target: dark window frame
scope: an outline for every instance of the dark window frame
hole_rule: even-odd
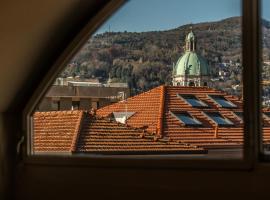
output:
[[[177,94],[177,98],[178,97],[180,98],[188,104],[195,108],[209,108],[210,106],[205,102],[198,98],[196,95],[192,94]],[[196,98],[193,98],[199,101],[203,103],[201,104],[205,104],[205,106],[201,105],[202,106],[195,106],[190,103],[185,97],[186,96],[191,96]]]
[[[124,2],[121,0],[114,0],[107,4],[93,19],[92,18],[70,43],[41,81],[39,85],[33,94],[24,110],[23,117],[23,127],[24,135],[27,141],[24,147],[23,158],[23,162],[27,164],[38,165],[46,165],[61,166],[65,165],[107,167],[128,167],[135,168],[139,167],[156,168],[177,168],[200,169],[244,169],[248,170],[253,169],[259,159],[270,160],[270,156],[266,156],[262,154],[263,150],[262,146],[261,115],[261,88],[260,84],[261,60],[261,55],[260,42],[261,34],[260,25],[261,21],[260,10],[260,0],[242,0],[242,44],[243,66],[245,66],[243,70],[243,94],[245,99],[243,108],[244,112],[244,139],[245,137],[243,160],[214,160],[191,158],[180,159],[177,157],[150,157],[140,157],[134,158],[118,156],[93,156],[76,157],[50,156],[46,155],[42,156],[37,156],[29,155],[31,148],[31,133],[31,116],[37,103],[44,95],[56,77],[66,65],[73,56],[87,40],[89,35],[94,32],[97,27],[114,11]]]
[[[172,115],[177,119],[181,122],[180,123],[184,124],[184,126],[189,127],[201,127],[203,126],[202,122],[193,116],[193,115],[186,111],[181,111],[183,112],[170,112],[171,114]],[[189,116],[194,122],[195,120],[195,123],[189,124],[188,124],[185,122],[179,117],[177,116],[179,115],[183,114],[181,115],[185,115]]]
[[[231,127],[236,125],[231,121],[231,120],[224,116],[220,113],[216,111],[213,112],[209,111],[205,111],[207,112],[203,112],[205,116],[217,125],[217,126],[222,127]],[[222,118],[223,118],[224,121],[227,121],[227,124],[219,124],[211,115],[214,114],[214,115],[216,114],[220,116]]]
[[[219,107],[224,108],[230,108],[228,109],[233,108],[237,108],[237,105],[236,105],[232,102],[224,97],[225,96],[217,95],[208,95],[209,98],[219,105]],[[218,98],[223,99],[223,100],[229,102],[227,103],[232,105],[231,106],[227,106],[221,105],[216,99]]]
[[[232,114],[238,119],[240,123],[241,123],[245,122],[243,120],[244,117],[243,112],[239,111],[232,111]],[[243,114],[240,114],[241,112]],[[238,112],[239,114],[237,114]],[[240,116],[241,115],[243,116]]]

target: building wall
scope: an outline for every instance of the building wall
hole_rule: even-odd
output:
[[[79,102],[79,109],[84,110],[91,110],[91,108],[93,108],[98,109],[98,108],[106,106],[115,102],[117,102],[109,99],[101,98],[77,98],[75,99],[71,97],[62,97],[57,101],[52,99],[53,98],[44,98],[37,108],[38,111],[46,111],[65,110],[71,110],[74,102]],[[59,106],[56,105],[58,101]],[[58,106],[58,110],[57,108]]]
[[[91,108],[91,99],[86,98],[88,99],[83,98],[81,99],[80,100],[80,109],[85,110],[90,110]]]
[[[99,107],[97,108],[100,108],[108,105],[112,103],[109,99],[103,99],[99,100]]]
[[[60,100],[60,110],[70,110],[72,105],[72,99],[71,98],[67,98],[61,97]]]
[[[72,110],[72,102],[79,101],[79,109],[85,110],[89,110],[93,108],[97,109],[101,107],[106,106],[119,100],[119,92],[125,92],[127,98],[130,97],[130,89],[123,87],[99,87],[77,86],[76,87],[70,86],[65,86],[53,85],[50,89],[38,107],[38,111],[47,111],[58,110],[55,108],[59,107],[58,111],[59,110]],[[60,102],[58,107],[57,102]]]

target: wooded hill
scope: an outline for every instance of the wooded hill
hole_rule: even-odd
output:
[[[70,63],[61,75],[61,77],[74,76],[78,75],[87,78],[100,78],[100,80],[105,82],[110,77],[112,82],[128,82],[129,86],[133,88],[133,92],[136,93],[149,89],[161,84],[171,84],[171,79],[172,65],[177,62],[178,58],[183,54],[183,49],[186,34],[190,31],[191,26],[197,38],[197,47],[198,53],[205,57],[208,62],[211,66],[216,66],[218,63],[231,61],[241,63],[242,58],[241,53],[241,17],[234,17],[215,22],[210,22],[194,24],[189,24],[173,29],[164,31],[138,32],[108,32],[92,36]],[[264,57],[270,59],[270,23],[263,20],[264,42]],[[218,76],[214,72],[213,76]]]

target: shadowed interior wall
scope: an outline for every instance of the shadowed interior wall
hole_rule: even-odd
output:
[[[19,163],[20,159],[16,156],[16,145],[21,138],[22,133],[22,117],[24,108],[41,81],[56,61],[72,40],[80,31],[109,1],[103,0],[96,1],[78,0],[64,1],[66,0],[59,0],[37,1],[28,0],[24,1],[0,1],[0,27],[1,25],[0,38],[1,45],[0,52],[1,65],[0,70],[0,110],[1,114],[0,127],[0,199],[12,199],[14,196],[14,187],[13,187],[15,171],[15,163]]]
[[[269,164],[260,164],[253,170],[227,170],[223,171],[207,170],[192,170],[132,168],[121,167],[117,168],[68,166],[60,165],[25,164],[18,159],[16,173],[15,188],[12,183],[16,158],[16,144],[21,137],[16,136],[21,133],[22,113],[25,105],[42,78],[48,71],[65,47],[84,25],[86,21],[96,14],[107,1],[102,0],[96,1],[62,0],[34,1],[29,0],[25,1],[4,1],[0,3],[0,24],[1,28],[0,37],[1,46],[0,53],[1,64],[0,71],[1,76],[0,81],[0,113],[0,173],[1,199],[10,199],[14,195],[16,199],[106,199],[147,199],[160,198],[169,199],[173,196],[177,199],[185,198],[192,199],[269,199],[270,195],[269,191],[270,169]]]

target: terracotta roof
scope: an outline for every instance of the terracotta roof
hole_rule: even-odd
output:
[[[35,112],[33,117],[34,139],[33,148],[34,152],[71,152],[75,145],[80,127],[83,111],[53,111],[51,112]]]
[[[160,86],[149,91],[128,99],[127,98],[128,111],[136,113],[127,120],[127,124],[134,127],[149,127],[145,130],[159,134],[163,137],[169,137],[171,140],[186,143],[208,149],[241,148],[243,144],[243,121],[233,112],[242,112],[242,102],[238,97],[226,94],[225,92],[206,87],[192,87],[170,86]],[[174,116],[173,113],[181,113],[186,112],[201,122],[202,126],[187,126]],[[216,123],[211,118],[206,115],[206,112],[218,112],[224,117],[233,122],[233,126],[217,127]],[[104,117],[109,116],[112,111],[124,111],[124,103],[116,103],[97,110],[97,114],[98,114]],[[208,107],[194,107],[178,95],[193,95],[202,102],[208,105]],[[222,107],[210,96],[220,96],[237,106],[229,108]],[[265,126],[264,142],[269,142],[270,134]],[[270,117],[269,119],[269,129],[270,131]]]
[[[238,148],[242,146],[243,138],[243,129],[240,120],[236,119],[232,112],[235,111],[242,111],[242,102],[238,98],[216,90],[204,87],[175,87],[171,86],[166,88],[165,109],[164,125],[165,123],[163,135],[167,136],[174,140],[185,142],[209,149],[212,148]],[[202,122],[203,125],[200,127],[187,127],[180,124],[182,123],[169,112],[176,112],[174,113],[186,111],[187,112],[197,119]],[[236,125],[232,127],[218,127],[218,133],[216,138],[215,134],[216,128],[216,124],[209,118],[203,112],[218,112],[222,115],[227,118]],[[201,107],[197,108],[193,107],[184,100],[177,96],[177,94],[191,94],[196,96],[200,100],[210,106],[208,107]],[[223,108],[219,106],[216,102],[211,99],[208,95],[220,95],[224,97],[228,100],[237,105],[237,108]]]
[[[242,101],[237,97],[225,93],[221,91],[205,87],[160,86],[151,90],[127,99],[126,101],[116,103],[102,108],[96,111],[95,117],[87,112],[74,111],[40,112],[34,113],[34,152],[69,152],[78,153],[82,152],[131,154],[158,153],[205,153],[210,149],[224,149],[241,148],[243,145],[243,120],[237,114],[237,112],[242,112]],[[113,112],[135,112],[127,120],[125,125],[115,122],[113,118]],[[270,144],[270,117],[264,116],[264,144]],[[225,126],[219,125],[214,120],[210,118],[211,113],[216,113],[220,115],[225,122],[230,122]],[[205,106],[192,106],[187,99],[187,95],[195,98]],[[232,106],[230,107],[226,106],[222,107],[218,102],[213,99],[218,96]],[[191,124],[186,123],[176,116],[184,114],[191,117]]]
[[[177,154],[182,153],[206,153],[206,151],[193,145],[186,144],[157,138],[156,136],[148,133],[141,129],[133,128],[117,122],[105,118],[89,115],[91,114],[86,113],[83,120],[82,127],[75,152],[93,153],[112,154],[140,154],[149,153],[153,154],[160,153],[166,153],[164,154],[175,153]]]
[[[140,94],[129,98],[124,102],[120,102],[107,106],[104,107],[98,110],[97,109],[97,114],[104,117],[108,116],[113,112],[125,112],[126,107],[128,111],[133,111],[136,113],[126,121],[131,126],[139,128],[146,127],[147,132],[156,133],[157,129],[157,126],[160,115],[161,116],[160,112],[162,111],[158,108],[160,108],[160,104],[162,99],[161,94],[163,86],[160,86],[155,88],[151,90]]]
[[[185,144],[164,139],[160,139],[155,136],[148,133],[144,130],[130,127],[102,117],[93,116],[87,112],[77,111],[56,111],[54,112],[36,112],[34,115],[34,152],[38,153],[45,152],[54,152],[77,153],[83,152],[86,153],[119,154],[146,154],[144,153],[158,154],[163,153],[168,154],[173,153],[177,154],[184,153],[190,153],[195,154],[206,153],[207,151],[194,145]]]

